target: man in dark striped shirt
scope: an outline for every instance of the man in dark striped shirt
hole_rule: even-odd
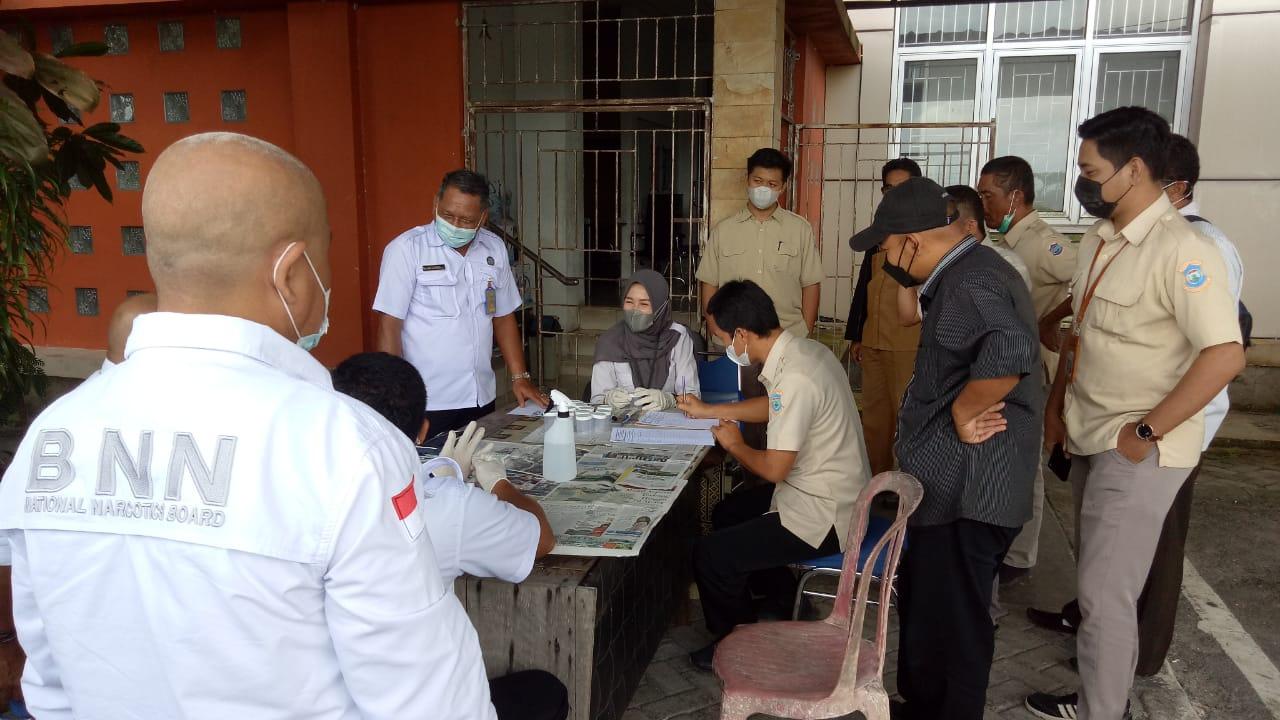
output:
[[[982,246],[957,223],[955,203],[937,183],[925,178],[914,178],[885,194],[871,227],[854,236],[855,250],[882,246],[886,271],[906,287],[919,286],[923,321],[914,374],[900,410],[896,450],[902,470],[918,477],[925,489],[923,501],[910,520],[908,543],[899,572],[900,625],[898,687],[905,702],[894,715],[911,719],[981,720],[994,648],[994,627],[988,610],[996,573],[1020,527],[1030,518],[1043,406],[1036,316],[1029,293],[1016,271],[992,249]]]

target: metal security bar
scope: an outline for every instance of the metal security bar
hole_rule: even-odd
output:
[[[794,127],[792,144],[796,160],[792,209],[808,218],[814,227],[824,266],[817,336],[847,362],[844,330],[862,255],[852,251],[847,240],[857,231],[869,226],[881,194],[881,167],[890,159],[906,156],[918,162],[924,174],[941,184],[976,184],[979,168],[994,155],[996,130],[995,122],[957,123],[832,124],[798,125]]]
[[[621,281],[643,267],[663,273],[671,288],[671,306],[679,321],[687,321],[697,308],[697,284],[693,279],[698,251],[708,233],[710,157],[708,136],[710,101],[673,100],[658,102],[562,102],[503,105],[477,102],[470,113],[472,167],[488,177],[494,190],[493,224],[499,226],[517,251],[517,265],[540,332],[529,336],[538,381],[578,394],[589,379],[595,338],[620,317]]]
[[[467,61],[466,80],[469,99],[477,101],[585,98],[702,97],[710,95],[714,0],[651,0],[641,3],[618,0],[502,0],[498,2],[463,2],[462,30]]]

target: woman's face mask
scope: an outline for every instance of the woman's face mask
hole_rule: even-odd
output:
[[[654,320],[654,316],[652,312],[634,308],[623,309],[624,321],[627,327],[633,332],[639,333],[649,329],[653,324]]]

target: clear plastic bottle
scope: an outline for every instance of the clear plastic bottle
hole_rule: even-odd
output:
[[[576,476],[576,457],[574,431],[574,418],[566,398],[558,391],[553,391],[552,397],[557,409],[557,416],[544,433],[543,464],[543,478],[558,482],[573,480]]]

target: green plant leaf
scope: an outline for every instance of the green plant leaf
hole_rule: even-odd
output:
[[[106,55],[109,50],[107,43],[97,41],[75,43],[55,53],[54,56],[58,58],[79,57],[93,57]]]
[[[41,53],[34,54],[35,70],[33,77],[46,90],[80,112],[92,112],[98,105],[100,98],[100,90],[92,78],[83,72],[51,56]]]
[[[124,151],[134,153],[141,153],[146,152],[141,144],[129,137],[117,134],[98,137],[101,142],[114,148]]]
[[[0,137],[6,142],[6,156],[29,163],[38,163],[48,158],[49,150],[43,129],[27,105],[17,94],[7,87],[0,87]]]
[[[104,122],[91,125],[83,131],[83,134],[99,139],[107,135],[114,135],[120,133],[121,127],[118,123],[110,122]]]
[[[20,44],[19,40],[6,32],[0,31],[0,71],[25,78],[30,78],[35,70],[34,60],[29,52]]]

